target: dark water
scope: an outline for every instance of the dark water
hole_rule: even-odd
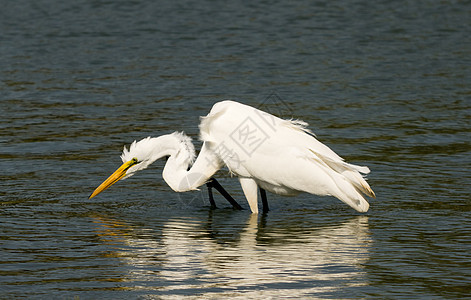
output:
[[[0,293],[2,297],[108,299],[192,297],[199,298],[428,298],[462,298],[468,296],[471,285],[471,171],[471,17],[470,1],[313,1],[244,3],[203,1],[18,1],[4,1],[0,10],[0,223]],[[267,215],[253,216],[247,211],[233,211],[221,198],[217,198],[219,209],[210,211],[206,191],[176,194],[160,179],[163,161],[88,201],[90,192],[119,165],[122,146],[143,137],[183,130],[197,140],[199,115],[206,115],[212,104],[225,98],[257,106],[262,104],[283,116],[304,119],[323,142],[351,162],[370,166],[369,182],[377,194],[368,213],[360,215],[336,199],[306,195],[290,198],[269,195],[271,210]],[[247,208],[237,180],[222,170],[218,176],[225,187]]]

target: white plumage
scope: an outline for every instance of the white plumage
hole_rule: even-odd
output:
[[[190,139],[182,133],[175,133],[154,138],[148,138],[132,143],[129,150],[125,148],[121,157],[124,164],[117,172],[124,169],[125,174],[113,175],[93,192],[91,198],[121,178],[127,178],[139,170],[146,168],[157,159],[165,156],[169,157],[163,172],[163,178],[174,191],[181,192],[196,189],[207,181],[213,174],[226,165],[232,174],[238,177],[252,212],[258,214],[258,186],[272,193],[283,195],[294,195],[303,192],[324,196],[331,195],[339,199],[359,212],[366,212],[370,206],[364,196],[376,197],[374,193],[361,174],[370,173],[368,168],[347,163],[327,146],[318,141],[306,127],[307,123],[297,120],[284,120],[250,106],[229,100],[215,103],[208,115],[201,118],[200,129],[200,138],[204,142],[201,151],[193,164],[194,149]],[[120,177],[116,180],[109,180],[114,175]]]

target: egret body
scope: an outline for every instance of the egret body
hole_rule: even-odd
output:
[[[307,124],[301,121],[285,120],[250,106],[228,100],[215,103],[207,116],[200,118],[200,137],[203,142],[202,148],[195,161],[195,152],[191,139],[184,134],[178,132],[153,138],[149,137],[131,144],[128,150],[126,146],[121,156],[123,164],[91,194],[90,199],[116,182],[129,177],[148,166],[158,159],[168,157],[163,172],[163,179],[176,192],[195,190],[206,183],[217,171],[226,166],[233,175],[238,177],[252,213],[258,213],[258,188],[280,195],[293,196],[303,192],[324,196],[330,195],[339,199],[359,212],[366,212],[370,206],[364,196],[376,197],[374,193],[362,175],[370,172],[368,167],[349,164],[328,147],[317,140],[312,132],[307,129]]]

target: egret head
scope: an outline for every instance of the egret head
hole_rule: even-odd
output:
[[[174,133],[154,138],[148,137],[138,141],[134,141],[128,149],[124,147],[121,157],[123,164],[99,186],[96,188],[89,198],[90,199],[102,192],[118,181],[129,177],[141,170],[145,169],[156,160],[163,157],[174,155],[176,160],[183,166],[187,166],[193,162],[195,155],[195,151],[190,138],[183,133],[175,132]]]
[[[90,199],[97,195],[108,188],[115,183],[120,180],[125,179],[133,175],[138,171],[142,170],[148,167],[151,163],[155,161],[159,157],[155,157],[154,152],[155,145],[150,137],[148,137],[138,142],[134,141],[130,146],[128,151],[125,145],[121,157],[123,164],[99,186],[96,188],[89,198]]]

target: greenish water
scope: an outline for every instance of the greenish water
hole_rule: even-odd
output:
[[[463,298],[469,295],[471,250],[470,198],[471,106],[471,40],[470,2],[466,1],[333,2],[241,3],[130,1],[64,1],[7,1],[0,11],[0,225],[0,291],[1,297],[111,299],[188,297],[201,298],[403,298]],[[319,139],[350,162],[370,167],[369,183],[377,194],[368,213],[360,215],[336,199],[302,195],[292,199],[268,194],[271,211],[266,215],[252,216],[248,210],[234,211],[218,196],[218,209],[210,211],[206,191],[176,194],[161,180],[162,161],[91,200],[86,199],[93,189],[120,164],[121,148],[135,139],[183,130],[197,141],[199,116],[206,115],[214,102],[231,99],[256,106],[260,105],[284,117],[306,120]],[[237,180],[221,170],[217,178],[244,207],[248,208]]]

